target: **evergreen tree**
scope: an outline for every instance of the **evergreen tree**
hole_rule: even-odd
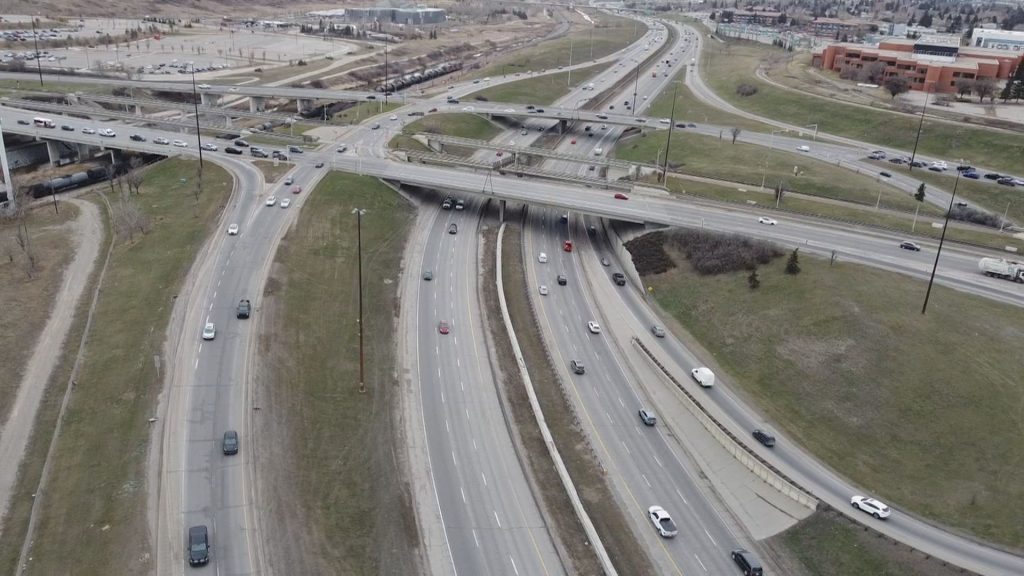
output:
[[[761,283],[756,267],[750,271],[751,272],[747,279],[748,283],[750,289],[754,290],[758,289]]]
[[[798,248],[795,248],[792,252],[788,260],[784,271],[788,274],[793,275],[799,274],[801,270],[798,260]]]
[[[922,182],[918,188],[914,196],[915,199],[920,202],[923,202],[925,197],[925,191],[926,185]]]

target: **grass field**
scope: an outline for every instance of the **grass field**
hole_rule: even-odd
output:
[[[518,72],[540,71],[601,58],[618,51],[640,38],[647,32],[646,26],[631,19],[592,13],[591,17],[597,22],[597,26],[574,32],[560,38],[549,40],[513,53],[476,72],[466,76],[467,79],[472,78],[497,77]]]
[[[754,71],[766,60],[782,61],[788,53],[776,48],[744,41],[730,41],[724,44],[714,41],[706,41],[704,73],[706,82],[723,98],[739,108],[765,116],[802,126],[816,123],[820,131],[907,150],[913,149],[919,122],[919,116],[873,110],[798,93],[773,86],[756,78]],[[950,162],[966,157],[978,164],[1006,171],[1020,170],[1020,160],[1024,155],[1024,135],[995,131],[926,118],[917,152],[943,158]],[[742,97],[735,92],[740,83],[754,84],[759,90],[754,96]]]
[[[549,105],[565,95],[572,89],[587,83],[591,78],[608,68],[604,65],[596,65],[567,72],[563,72],[511,82],[484,89],[466,96],[463,100],[468,101],[478,96],[483,97],[492,102],[503,102],[542,105]]]
[[[76,219],[80,211],[75,206],[62,202],[56,214],[50,204],[40,205],[29,211],[26,217],[29,234],[29,249],[35,258],[36,266],[30,278],[27,257],[16,242],[18,223],[5,219],[0,220],[0,243],[3,247],[3,256],[0,260],[0,292],[6,296],[0,301],[0,341],[8,344],[0,348],[0,365],[5,367],[0,373],[0,430],[8,416],[31,352],[50,314],[51,305],[60,289],[63,272],[73,256],[73,230],[63,225]]]
[[[620,574],[655,574],[655,569],[618,506],[608,481],[583,431],[575,424],[572,410],[550,361],[529,301],[523,258],[521,230],[518,226],[506,227],[502,251],[503,279],[509,313],[539,402],[555,443],[584,505],[610,556]],[[562,539],[576,541],[567,544],[577,562],[575,574],[597,574],[602,572],[592,552],[580,551],[580,545],[586,548],[583,538],[574,537],[579,531],[578,520],[566,501],[564,490],[552,466],[516,371],[515,380],[506,384],[514,413],[518,412],[517,423],[532,458],[536,457],[535,468],[538,482],[546,489],[546,501],[555,516]],[[498,350],[499,357],[511,359],[511,348]],[[493,313],[500,314],[496,302],[491,308]]]
[[[502,131],[498,126],[479,115],[467,113],[454,113],[450,114],[435,114],[426,116],[406,125],[403,130],[403,134],[408,135],[424,132],[481,140],[489,140]]]
[[[309,196],[298,223],[285,237],[275,258],[275,270],[266,288],[259,346],[265,380],[257,393],[276,413],[273,423],[261,420],[259,433],[272,451],[261,460],[262,474],[269,474],[277,503],[269,513],[277,529],[290,536],[286,545],[270,547],[270,561],[296,574],[412,574],[412,548],[417,545],[416,525],[406,485],[401,484],[393,452],[397,441],[392,415],[398,392],[394,370],[396,295],[404,246],[414,215],[411,205],[376,179],[335,172],[326,176]],[[362,226],[367,394],[358,394],[359,371],[357,235],[354,207],[366,210]]]
[[[329,123],[333,125],[348,125],[357,124],[362,121],[375,115],[388,113],[397,108],[401,107],[401,99],[396,99],[390,98],[386,106],[383,101],[383,97],[379,95],[379,101],[368,101],[360,102],[348,109],[335,115],[330,119]]]
[[[138,205],[151,219],[153,229],[129,243],[121,239],[114,251],[98,304],[84,360],[54,457],[46,498],[40,512],[29,574],[109,574],[112,569],[139,574],[151,569],[143,467],[148,445],[151,416],[160,387],[153,358],[162,352],[165,330],[175,295],[197,252],[210,231],[232,188],[232,178],[222,169],[212,164],[204,170],[205,188],[196,205],[191,186],[197,163],[190,160],[168,159],[147,171]],[[181,175],[188,174],[188,183],[180,183]]]
[[[769,540],[769,545],[786,556],[799,562],[808,576],[950,576],[962,576],[962,572],[933,558],[928,558],[904,545],[895,545],[887,539],[879,539],[874,533],[866,531],[835,511],[823,511],[813,515],[781,534],[775,536]]]
[[[285,174],[292,169],[295,165],[289,162],[279,162],[264,160],[253,160],[252,164],[258,168],[263,174],[264,178],[267,183],[275,183]]]
[[[705,348],[716,351],[712,362],[761,409],[770,423],[867,491],[900,508],[1018,549],[1024,544],[1024,484],[1018,481],[1024,454],[1017,409],[1024,401],[1024,389],[1018,380],[1024,364],[1018,343],[1024,334],[1024,310],[935,285],[926,316],[920,313],[927,283],[889,272],[801,255],[802,272],[796,276],[784,275],[785,257],[760,269],[761,286],[756,292],[747,288],[747,272],[700,278],[676,253],[672,255],[680,267],[646,279],[661,307],[677,319]]]
[[[941,211],[931,204],[923,204],[915,225],[913,214],[900,214],[847,203],[838,203],[815,198],[788,194],[783,197],[779,207],[790,212],[875,226],[906,233],[908,237],[912,235],[938,240],[942,229],[932,227],[931,222],[942,223]],[[755,189],[746,188],[740,191],[736,186],[721,186],[669,177],[668,189],[676,193],[741,203],[748,206],[759,205],[769,216],[776,204],[772,192],[763,193]],[[1014,246],[1024,253],[1024,239],[1016,238],[1009,234],[975,227],[963,227],[953,224],[946,235],[947,240],[965,242],[1001,250],[1008,246]],[[781,219],[786,219],[786,213],[779,213],[772,216]]]
[[[686,72],[685,66],[680,66],[673,81],[679,81],[675,99],[675,117],[677,122],[707,123],[725,126],[738,127],[746,130],[766,132],[770,129],[768,125],[728,113],[698,100],[684,83]],[[646,115],[653,117],[671,118],[674,86],[665,89],[654,101],[649,108]]]
[[[719,139],[677,129],[673,133],[669,156],[669,166],[676,172],[712,178],[719,178],[760,188],[763,180],[767,189],[773,189],[781,181],[785,187],[805,194],[875,205],[881,192],[881,206],[913,211],[918,203],[910,194],[904,193],[871,177],[855,174],[846,169],[810,159],[795,152],[786,152],[740,142],[732,145],[730,134],[726,130]],[[645,136],[632,136],[619,142],[615,149],[615,157],[625,160],[660,164],[667,140],[667,130],[651,131]],[[794,167],[800,175],[794,176]]]

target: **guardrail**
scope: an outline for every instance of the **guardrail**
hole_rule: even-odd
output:
[[[545,172],[521,165],[513,165],[495,168],[493,162],[474,160],[465,157],[415,151],[406,151],[407,160],[428,164],[458,166],[497,171],[500,175],[513,174],[520,176],[529,176],[551,180],[579,183],[592,188],[610,189],[631,191],[633,183],[626,181],[610,181],[573,175]]]

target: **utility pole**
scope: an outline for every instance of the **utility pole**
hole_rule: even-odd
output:
[[[388,103],[387,102],[389,90],[388,61],[388,52],[387,39],[384,40],[385,46],[385,70],[384,95],[384,104]]]
[[[923,305],[921,313],[924,315],[926,311],[939,260],[950,218],[951,211],[954,204],[955,196],[962,172],[957,171],[956,179],[946,214],[942,233],[940,237],[940,242],[936,254]]]
[[[190,65],[191,69],[194,108],[197,136],[197,143],[199,151],[199,165],[200,179],[202,174],[203,164],[203,153],[201,138],[198,104],[199,96],[198,97],[195,81],[195,69],[194,65]]]
[[[593,25],[590,29],[589,39],[590,47],[590,59],[593,60]]]
[[[673,93],[672,107],[671,109],[670,120],[663,164],[662,175],[661,179],[663,184],[667,184],[667,165],[671,140],[671,136],[674,128],[674,113],[679,82],[674,82],[675,86]]]
[[[366,211],[362,209],[356,208],[351,212],[357,216],[357,241],[358,263],[358,305],[359,309],[358,316],[359,338],[359,393],[363,395],[366,391],[364,375],[363,314],[363,292],[362,269],[361,234],[361,217]]]
[[[633,100],[631,110],[631,115],[635,115],[637,94],[638,94],[638,86],[640,67],[640,63],[638,63],[636,70],[635,79],[635,83],[633,96]]]
[[[30,17],[31,20],[35,53],[35,59],[37,63],[37,69],[39,76],[40,85],[43,86],[44,84],[42,75],[41,68],[40,54],[38,46],[38,38],[36,32],[35,19],[36,19],[35,15]]]
[[[570,40],[569,61],[569,65],[567,83],[567,87],[571,87],[572,60],[573,52],[573,41],[571,38]]]
[[[916,153],[921,135],[923,126],[923,123],[930,93],[930,91],[926,93],[926,98],[921,113],[913,151],[910,164],[909,171],[912,171],[914,167],[913,164],[916,157]]]

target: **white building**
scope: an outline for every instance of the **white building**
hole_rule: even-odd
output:
[[[1024,52],[1024,31],[1011,31],[981,28],[974,28],[972,32],[971,45],[975,47],[1016,52]]]

